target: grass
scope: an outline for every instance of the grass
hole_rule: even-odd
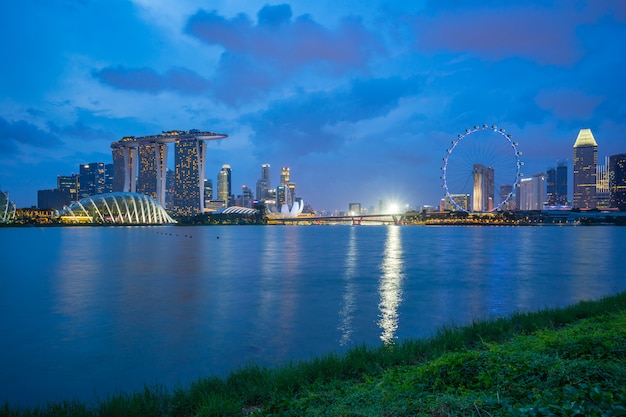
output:
[[[509,317],[474,322],[466,326],[441,328],[434,337],[374,347],[358,346],[343,354],[329,354],[314,360],[292,363],[272,368],[250,365],[235,371],[225,378],[208,377],[181,388],[170,390],[158,386],[145,388],[139,392],[115,395],[89,406],[77,401],[52,403],[34,408],[18,408],[5,404],[0,407],[0,416],[103,416],[339,416],[626,416],[626,292],[594,301],[587,301],[563,308],[513,314]]]

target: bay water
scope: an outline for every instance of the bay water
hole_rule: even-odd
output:
[[[0,228],[0,402],[18,406],[33,406],[51,401],[78,399],[90,403],[120,392],[133,392],[146,386],[183,387],[204,376],[225,376],[231,371],[251,363],[271,366],[310,358],[364,344],[374,346],[410,338],[428,337],[445,325],[460,325],[479,319],[560,306],[625,291],[626,226],[533,226],[529,227],[465,226],[135,226],[131,227],[26,227]]]

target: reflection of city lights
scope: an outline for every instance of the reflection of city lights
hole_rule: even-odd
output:
[[[382,331],[380,338],[386,343],[392,342],[395,337],[395,332],[398,326],[398,308],[402,300],[401,293],[402,293],[403,265],[401,235],[400,237],[401,228],[397,227],[389,227],[388,232],[383,262],[381,266],[382,274],[379,287],[380,295],[380,319],[378,323]]]

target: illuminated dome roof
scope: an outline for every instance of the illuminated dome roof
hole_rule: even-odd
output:
[[[15,204],[11,201],[9,199],[8,193],[0,191],[0,223],[4,223],[12,221],[15,218],[16,208]]]
[[[216,214],[234,214],[249,215],[253,215],[258,213],[258,210],[252,208],[248,208],[239,206],[230,206],[232,207],[222,208],[213,212]]]
[[[154,199],[144,194],[128,192],[114,192],[87,197],[60,211],[59,216],[62,221],[68,223],[120,224],[163,224],[175,222]]]

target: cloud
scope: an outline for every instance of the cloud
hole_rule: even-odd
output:
[[[121,66],[115,67],[108,67],[93,71],[92,75],[101,82],[117,89],[138,91],[156,94],[168,90],[176,91],[180,93],[192,95],[205,93],[211,86],[210,82],[197,74],[185,68],[177,67],[171,69],[163,75],[150,68],[142,68],[134,69]]]
[[[599,96],[590,96],[579,90],[563,88],[555,89],[543,90],[536,96],[535,100],[538,106],[553,113],[558,118],[565,121],[583,120],[587,120],[592,117],[595,110],[605,99]]]
[[[296,158],[308,155],[340,152],[350,133],[334,128],[343,123],[352,123],[385,115],[397,106],[401,98],[414,95],[420,90],[420,83],[414,79],[391,78],[355,79],[347,88],[334,91],[323,91],[300,95],[292,98],[274,102],[268,109],[253,115],[247,115],[241,119],[252,126],[254,133],[251,139],[256,148],[255,153],[261,158],[278,155],[288,158]]]
[[[551,7],[531,6],[510,6],[477,7],[438,11],[435,15],[422,14],[413,21],[413,28],[417,36],[415,47],[419,50],[432,53],[445,52],[469,52],[490,60],[498,60],[509,57],[523,57],[543,65],[551,65],[568,66],[580,59],[584,52],[576,34],[577,25],[587,20],[585,16],[571,7],[566,7],[558,4]]]
[[[44,131],[35,125],[22,120],[16,121],[9,121],[0,116],[0,142],[0,151],[5,154],[16,154],[18,151],[18,145],[26,145],[39,148],[49,148],[62,145],[62,142],[58,136],[52,133]]]

